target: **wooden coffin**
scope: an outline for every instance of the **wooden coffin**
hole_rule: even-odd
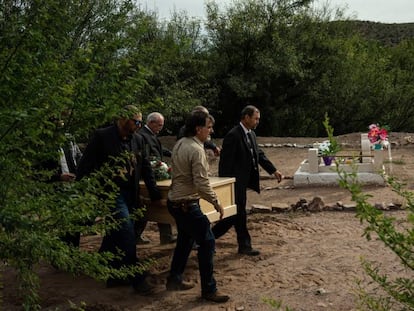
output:
[[[210,183],[224,209],[224,214],[223,218],[236,214],[236,210],[234,188],[235,178],[223,177],[209,177]],[[154,222],[176,224],[174,219],[170,214],[166,206],[158,207],[152,206],[149,198],[149,194],[143,181],[140,184],[140,190],[141,198],[147,209],[146,214],[147,219]],[[200,204],[201,209],[211,222],[215,222],[219,220],[219,213],[215,210],[213,205],[205,200],[201,199]],[[164,180],[156,182],[161,192],[163,199],[167,199],[168,192],[171,184],[171,180]]]

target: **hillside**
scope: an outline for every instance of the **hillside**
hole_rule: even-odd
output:
[[[361,33],[361,35],[367,39],[376,40],[384,44],[384,45],[393,46],[398,45],[401,41],[405,40],[414,39],[414,23],[395,23],[391,24],[381,23],[366,21],[350,21],[357,32]]]

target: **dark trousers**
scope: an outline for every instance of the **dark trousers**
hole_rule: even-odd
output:
[[[247,198],[246,193],[246,189],[239,189],[236,187],[235,195],[237,208],[237,214],[223,219],[218,222],[213,226],[212,231],[216,239],[217,239],[226,233],[233,225],[236,231],[239,250],[244,250],[252,248],[251,243],[251,238],[247,228],[247,221],[246,204]]]
[[[174,237],[173,233],[172,232],[172,226],[169,224],[160,223],[156,224],[158,225],[160,236],[160,242],[163,243],[167,243],[173,239]]]
[[[208,219],[201,210],[198,202],[189,204],[186,211],[179,207],[176,207],[172,202],[167,201],[168,210],[175,219],[178,233],[176,247],[174,251],[170,272],[168,280],[180,283],[188,260],[189,255],[192,249],[194,241],[199,245],[198,252],[198,260],[201,283],[201,287],[202,293],[213,293],[217,290],[216,286],[216,282],[213,276],[213,261],[215,246],[215,239],[210,227],[210,223]]]
[[[136,253],[136,246],[134,226],[134,222],[130,217],[130,213],[134,208],[134,191],[121,190],[120,193],[116,199],[116,203],[112,213],[115,220],[120,221],[119,227],[108,232],[104,236],[99,252],[110,252],[118,255],[118,248],[123,254],[121,258],[112,260],[110,265],[114,268],[118,269],[123,266],[134,266],[139,262]],[[145,278],[145,273],[143,274],[136,274],[131,280],[132,286],[138,286]]]
[[[171,241],[174,237],[173,233],[172,232],[172,228],[171,224],[158,223],[159,232],[160,236],[160,242],[163,243],[167,243]],[[148,221],[146,220],[145,217],[140,219],[135,222],[135,233],[137,237],[140,237],[145,229]]]

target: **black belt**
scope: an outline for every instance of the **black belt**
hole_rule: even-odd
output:
[[[189,200],[169,201],[170,203],[173,208],[180,208],[184,211],[186,212],[192,207],[196,204],[198,205],[199,203],[199,199],[193,199]]]

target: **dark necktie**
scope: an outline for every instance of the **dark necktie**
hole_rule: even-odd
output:
[[[247,132],[246,136],[247,138],[247,143],[249,148],[253,153],[253,140],[250,132]]]
[[[253,165],[255,169],[257,168],[256,159],[254,150],[253,145],[253,139],[251,133],[252,132],[247,132],[246,137],[247,135],[247,143],[251,153],[253,162]]]

